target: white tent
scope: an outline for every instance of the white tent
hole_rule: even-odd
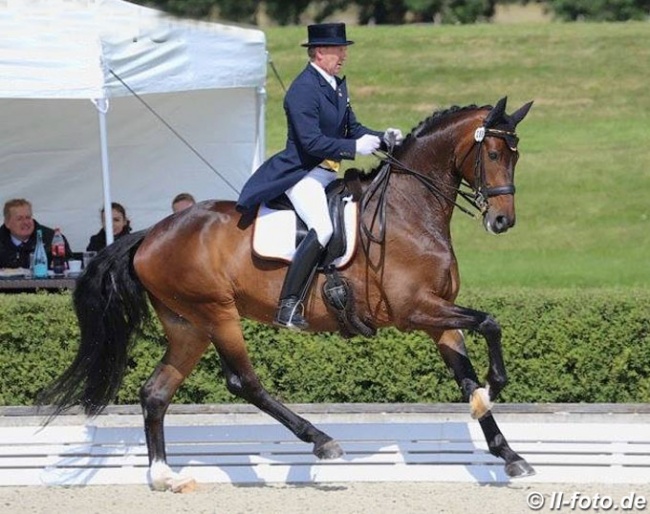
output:
[[[190,192],[199,200],[213,198],[234,199],[247,177],[264,158],[264,90],[267,61],[264,32],[232,26],[177,19],[121,0],[0,0],[0,203],[12,198],[26,198],[33,203],[35,218],[44,225],[61,227],[76,252],[84,250],[90,236],[100,229],[100,208],[112,200],[124,204],[134,229],[146,228],[171,213],[171,200],[178,192]]]

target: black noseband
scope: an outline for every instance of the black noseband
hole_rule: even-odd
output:
[[[514,184],[508,184],[508,185],[491,188],[483,188],[483,192],[484,196],[488,198],[503,195],[514,195],[516,191]]]

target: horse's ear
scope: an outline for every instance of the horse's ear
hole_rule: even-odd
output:
[[[515,125],[515,126],[524,119],[533,104],[533,100],[524,105],[512,114],[511,117]]]
[[[502,119],[505,113],[505,109],[507,101],[507,97],[502,97],[497,103],[488,114],[484,122],[484,127],[488,128],[492,126]]]

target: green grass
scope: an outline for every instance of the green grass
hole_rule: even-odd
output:
[[[616,24],[536,24],[453,26],[348,27],[348,37],[357,43],[350,48],[345,68],[354,109],[362,123],[379,130],[394,125],[406,132],[438,109],[453,105],[492,104],[507,94],[510,112],[532,98],[536,104],[519,128],[521,157],[517,170],[517,225],[511,232],[497,237],[489,236],[478,222],[458,213],[453,220],[453,234],[463,282],[470,286],[579,287],[644,287],[650,283],[650,155],[650,27],[647,22]],[[266,29],[269,52],[286,85],[305,66],[304,26]],[[268,78],[267,147],[269,155],[283,148],[286,128],[282,105],[283,92],[271,71]],[[367,168],[376,165],[375,159],[367,158],[345,164]]]

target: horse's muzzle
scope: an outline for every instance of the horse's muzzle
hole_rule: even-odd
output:
[[[495,235],[503,233],[515,225],[515,217],[500,213],[492,213],[490,208],[483,217],[483,223],[486,231]]]

